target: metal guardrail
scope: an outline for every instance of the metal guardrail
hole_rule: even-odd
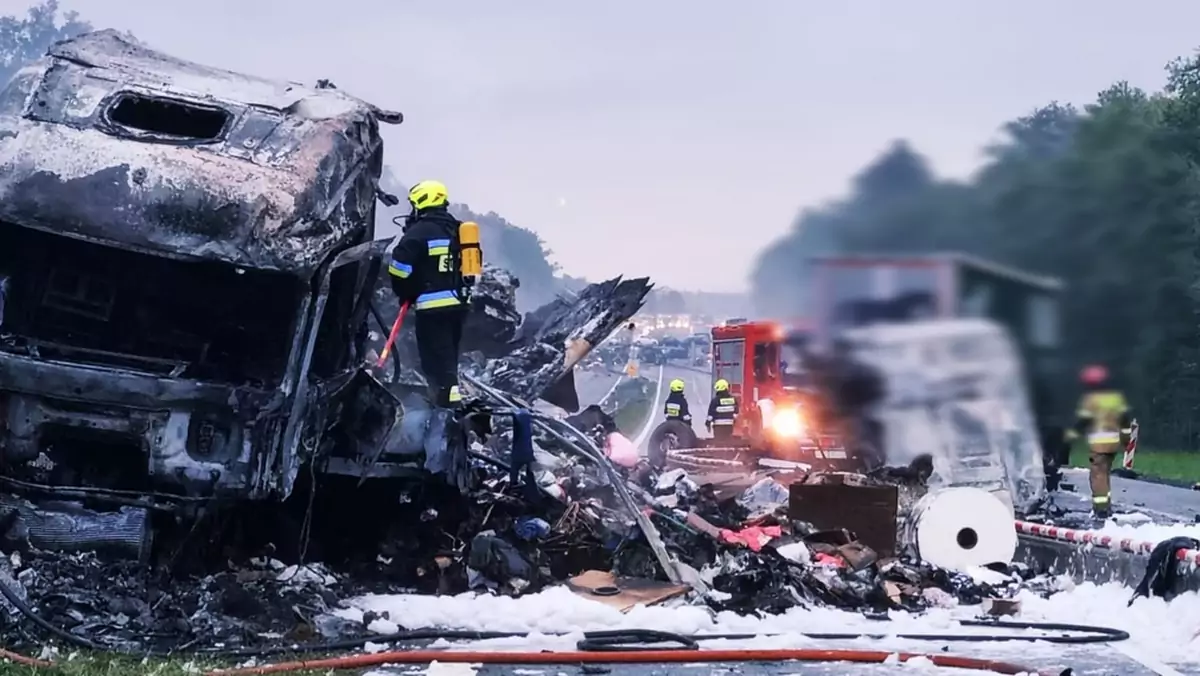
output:
[[[1092,582],[1098,584],[1114,582],[1133,588],[1142,580],[1149,562],[1149,555],[1157,544],[1130,538],[1115,538],[1099,532],[1073,529],[1016,521],[1019,543],[1017,560],[1046,568],[1055,573],[1067,576],[1078,582]],[[1175,592],[1200,591],[1200,551],[1184,549],[1176,552],[1178,571]]]
[[[1090,531],[1051,526],[1020,521],[1015,521],[1018,534],[1039,537],[1079,545],[1090,546],[1144,556],[1148,556],[1159,543],[1138,540],[1134,538],[1115,538],[1096,531]],[[1182,549],[1176,552],[1176,558],[1182,563],[1186,563],[1194,566],[1200,563],[1200,550]]]

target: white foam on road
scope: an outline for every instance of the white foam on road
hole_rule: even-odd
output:
[[[1118,520],[1110,519],[1105,522],[1104,526],[1095,530],[1105,535],[1116,538],[1130,538],[1134,540],[1153,543],[1157,543],[1175,537],[1190,537],[1200,540],[1200,524],[1192,523],[1179,523],[1168,525],[1142,522],[1138,523],[1123,522]]]
[[[661,364],[658,368],[658,374],[653,403],[641,430],[637,436],[633,441],[634,445],[640,450],[644,450],[643,446],[650,433],[654,428],[660,403],[662,399],[662,386],[665,369]]]
[[[373,595],[350,600],[351,608],[337,611],[341,617],[360,622],[364,611],[385,612],[410,629],[434,627],[482,631],[519,632],[527,636],[484,642],[492,649],[572,649],[579,632],[606,629],[648,628],[677,633],[735,633],[772,634],[745,642],[706,642],[705,647],[805,647],[831,645],[801,635],[810,632],[860,632],[877,637],[835,642],[835,646],[924,651],[938,650],[944,643],[924,645],[887,636],[899,633],[996,633],[984,627],[959,627],[954,619],[976,617],[979,606],[931,610],[921,616],[894,611],[889,622],[865,619],[861,614],[827,608],[792,609],[784,614],[760,618],[713,612],[698,606],[637,606],[626,613],[558,587],[517,599],[469,593],[455,596]],[[1086,583],[1046,599],[1023,592],[1020,620],[1104,625],[1128,631],[1132,639],[1122,644],[1132,653],[1153,656],[1156,660],[1173,665],[1200,665],[1200,596],[1190,592],[1168,603],[1160,599],[1141,599],[1126,607],[1131,591],[1117,584],[1097,585]],[[989,652],[1055,654],[1061,649],[1048,643],[987,642]],[[394,623],[376,619],[370,630],[385,633],[397,629]],[[566,637],[545,636],[559,631],[572,633]]]

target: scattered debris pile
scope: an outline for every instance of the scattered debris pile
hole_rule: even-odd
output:
[[[642,306],[653,287],[647,278],[624,280],[618,278],[590,285],[582,290],[573,298],[561,297],[528,315],[519,332],[520,347],[506,357],[490,362],[483,375],[486,380],[494,386],[528,400],[540,397],[569,411],[578,411],[579,405],[572,368],[597,345],[630,319]]]
[[[490,447],[475,445],[473,489],[464,495],[446,486],[426,484],[392,497],[390,512],[373,514],[378,529],[372,540],[354,532],[352,548],[329,542],[321,565],[287,567],[265,555],[200,577],[169,576],[132,563],[108,564],[91,555],[10,554],[14,576],[40,616],[72,633],[119,649],[253,650],[387,632],[402,618],[376,625],[373,614],[354,624],[335,616],[351,596],[386,593],[456,594],[469,590],[516,596],[564,583],[576,593],[624,610],[635,603],[699,603],[719,611],[758,614],[821,606],[880,613],[895,609],[917,612],[929,608],[988,602],[995,612],[1013,612],[1009,600],[1022,588],[1051,595],[1056,583],[1024,566],[1005,562],[966,572],[944,570],[916,560],[896,537],[896,511],[885,514],[882,529],[857,533],[845,528],[819,528],[794,516],[783,476],[761,473],[731,484],[729,477],[690,476],[680,468],[656,474],[643,463],[632,469],[616,468],[594,455],[613,428],[612,420],[594,406],[575,417],[589,439],[557,438],[566,426],[517,409],[498,435],[508,439],[497,447],[520,449],[527,433],[535,458],[527,468],[511,451],[502,458]],[[811,475],[796,482],[802,485],[841,484],[849,477]],[[851,475],[854,485],[895,486],[894,475],[886,480]],[[329,506],[320,505],[326,519],[347,522]],[[669,554],[670,570],[663,566],[656,542]],[[19,642],[21,633],[10,623],[6,638]],[[362,548],[364,540],[375,543],[373,552]],[[647,527],[637,519],[639,513],[654,525]]]
[[[42,473],[4,484],[15,492],[52,498],[35,507],[0,499],[0,576],[5,638],[16,647],[34,624],[70,642],[149,654],[161,651],[272,650],[372,629],[337,621],[333,611],[351,595],[386,592],[523,594],[567,581],[589,594],[670,585],[655,597],[743,612],[772,612],[808,605],[881,610],[979,601],[1030,583],[1030,572],[1002,565],[982,580],[916,563],[902,546],[879,545],[876,532],[851,524],[816,526],[787,507],[789,492],[771,476],[740,487],[675,471],[658,474],[640,460],[609,415],[591,406],[566,423],[530,410],[539,398],[573,412],[580,408],[572,369],[640,309],[652,286],[646,278],[600,282],[521,317],[514,307],[518,279],[490,266],[476,288],[464,334],[464,381],[471,398],[458,412],[422,410],[408,403],[423,387],[411,322],[404,323],[382,379],[370,373],[398,314],[372,228],[383,149],[377,125],[402,119],[340,92],[326,82],[308,90],[185,63],[105,30],[56,44],[46,59],[22,71],[7,92],[18,106],[0,112],[0,132],[1,164],[13,168],[0,188],[3,234],[18,246],[0,247],[0,289],[41,289],[59,267],[29,264],[32,247],[60,261],[107,261],[88,274],[115,275],[110,296],[82,309],[72,290],[58,300],[63,322],[12,324],[50,297],[5,295],[8,312],[0,355],[8,415],[7,468],[23,462]],[[109,537],[137,557],[115,564],[94,553],[45,553],[52,541],[91,547],[99,530],[89,511],[100,504],[139,510]],[[204,129],[144,129],[118,113],[127,104],[131,110],[171,109],[171,120],[208,119]],[[254,164],[252,146],[298,170],[280,172]],[[63,167],[64,149],[83,149],[96,165]],[[173,214],[129,227],[130,203],[142,214]],[[299,205],[275,219],[262,217],[261,206]],[[896,538],[896,509],[878,522]],[[35,98],[48,107],[32,118],[24,111]],[[139,331],[111,318],[142,317]],[[64,426],[80,438],[44,436]],[[34,441],[12,458],[15,440]],[[211,217],[229,206],[238,218]],[[212,264],[182,264],[189,255]],[[329,146],[330,153],[292,152]]]
[[[12,585],[13,573],[41,618],[71,634],[113,649],[138,652],[229,650],[284,643],[306,643],[325,636],[338,636],[351,628],[330,613],[344,595],[363,591],[328,573],[322,566],[286,566],[274,559],[258,558],[236,567],[198,578],[174,578],[152,572],[135,562],[105,562],[92,553],[70,554],[33,553],[27,556],[13,556],[1,566],[0,579]],[[16,607],[4,601],[5,646],[24,642],[17,623],[23,619]]]
[[[857,515],[842,508],[842,517],[859,519],[863,530],[858,533],[847,528],[819,528],[797,517],[788,497],[801,486],[821,485],[892,486],[897,484],[860,475],[818,474],[807,476],[787,488],[770,475],[758,474],[759,479],[738,493],[711,483],[700,485],[679,468],[660,474],[653,487],[656,521],[675,552],[688,560],[712,588],[702,597],[712,609],[749,613],[777,613],[792,607],[832,606],[850,610],[886,611],[893,608],[917,612],[929,607],[980,603],[983,599],[1012,597],[1019,588],[1053,588],[1027,567],[1003,561],[965,573],[941,569],[920,561],[905,543],[897,542],[897,504],[894,498],[890,512]],[[905,467],[895,473],[906,478],[911,473]],[[855,508],[866,513],[867,505],[860,503]],[[735,484],[745,484],[744,474]]]

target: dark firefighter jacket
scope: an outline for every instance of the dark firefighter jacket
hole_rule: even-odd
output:
[[[667,420],[679,420],[686,423],[690,423],[692,419],[686,398],[682,392],[670,392],[666,399],[664,411]]]
[[[733,425],[736,418],[739,412],[739,405],[735,397],[730,392],[719,392],[714,395],[710,402],[707,418],[707,422],[716,425]]]
[[[465,299],[461,265],[461,249],[458,233],[460,223],[444,208],[431,208],[417,213],[416,217],[410,218],[399,242],[393,251],[389,271],[393,289],[402,302],[410,302],[414,310],[423,312],[433,310],[460,309]]]
[[[1132,413],[1123,394],[1115,390],[1106,389],[1087,392],[1081,399],[1078,407],[1076,424],[1074,429],[1075,435],[1084,435],[1092,449],[1101,452],[1114,452],[1120,444],[1127,442],[1132,431]]]

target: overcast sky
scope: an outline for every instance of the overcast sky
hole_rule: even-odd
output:
[[[594,278],[622,273],[648,274],[667,286],[741,291],[756,253],[789,225],[798,208],[818,204],[844,191],[849,178],[895,137],[909,137],[943,175],[967,175],[1001,123],[1052,100],[1083,103],[1116,79],[1158,89],[1166,61],[1200,47],[1200,2],[1193,0],[897,0],[720,2],[716,0],[608,0],[592,3],[557,0],[289,0],[61,0],[98,26],[123,29],[180,57],[254,74],[311,83],[322,76],[379,105],[404,111],[407,121],[387,132],[388,161],[405,181],[436,177],[448,184],[452,199],[495,212],[542,235],[565,271]],[[0,12],[24,12],[27,0],[0,0]]]

